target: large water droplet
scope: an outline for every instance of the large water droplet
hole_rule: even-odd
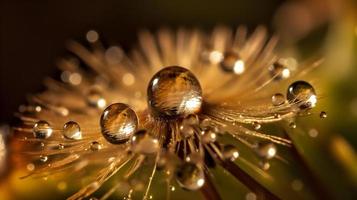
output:
[[[140,130],[136,132],[131,139],[132,150],[137,153],[147,154],[151,154],[157,152],[159,148],[159,143],[157,139],[151,136],[150,135],[146,130]]]
[[[177,171],[176,172],[176,179],[179,185],[183,188],[190,190],[197,190],[203,186],[205,182],[204,173],[202,168],[197,165],[193,163],[191,163],[185,162],[182,166],[178,167]]]
[[[193,74],[188,70],[184,68],[176,66],[170,66],[172,67],[167,67],[156,73],[153,77],[150,82],[147,91],[148,97],[148,104],[153,114],[158,116],[165,117],[172,117],[183,116],[196,113],[200,111],[202,102],[202,92],[201,87],[199,82]]]
[[[285,79],[289,77],[290,77],[290,70],[285,65],[278,61],[277,61],[273,63],[268,69],[270,73],[271,77],[275,78],[273,79],[276,80],[280,80]]]
[[[65,123],[63,127],[63,132],[62,132],[64,137],[68,139],[77,140],[81,139],[82,137],[82,135],[79,124],[78,123],[73,121],[68,121],[70,122]]]
[[[52,134],[53,130],[49,123],[47,121],[41,120],[34,125],[33,130],[34,137],[40,139],[44,139],[49,138]]]
[[[136,114],[128,105],[120,103],[115,103],[106,108],[103,112],[100,120],[101,132],[108,142],[115,144],[119,144],[124,143],[129,140],[131,136],[135,133],[138,125],[138,120]]]
[[[279,106],[285,103],[285,99],[284,95],[280,93],[277,93],[273,95],[271,100],[273,105],[275,106]]]
[[[229,72],[237,74],[241,74],[244,72],[245,68],[245,64],[244,62],[236,52],[230,51],[226,51],[228,52],[225,52],[222,60],[220,63],[221,69],[226,72]]]
[[[311,108],[315,106],[317,101],[316,93],[313,87],[308,83],[304,81],[296,81],[289,86],[287,92],[287,98],[290,104],[291,103],[295,104],[301,109],[307,109]]]

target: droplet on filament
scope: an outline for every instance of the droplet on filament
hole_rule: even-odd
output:
[[[49,138],[52,134],[53,130],[49,123],[47,121],[41,120],[34,125],[33,130],[34,137],[40,139],[45,139]]]

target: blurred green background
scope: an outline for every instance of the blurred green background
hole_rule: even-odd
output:
[[[40,91],[44,77],[57,75],[55,60],[66,53],[64,46],[68,39],[83,40],[85,32],[93,28],[98,31],[106,44],[119,44],[128,50],[135,44],[137,31],[143,28],[154,30],[164,26],[174,28],[181,27],[196,27],[209,30],[216,25],[223,24],[233,28],[239,25],[247,25],[250,30],[259,25],[266,25],[270,32],[279,34],[283,54],[295,56],[299,62],[314,57],[323,57],[324,61],[319,68],[308,75],[317,88],[320,99],[317,107],[311,116],[298,121],[302,126],[288,133],[296,145],[295,151],[281,152],[290,164],[273,160],[270,174],[275,180],[266,179],[263,175],[250,170],[246,162],[239,160],[237,164],[283,199],[357,199],[357,58],[357,11],[356,2],[352,0],[254,0],[248,1],[228,0],[224,1],[198,0],[186,1],[178,0],[126,1],[110,0],[102,1],[96,0],[58,1],[2,0],[0,6],[1,25],[0,60],[0,124],[6,124],[12,121],[12,113],[17,110],[18,105],[25,102],[26,95]],[[77,183],[66,183],[65,188],[50,180],[44,182],[18,179],[19,173],[10,171],[16,167],[7,154],[0,159],[2,172],[0,199],[62,199],[75,191]],[[222,193],[226,194],[225,199],[244,199],[251,200],[247,188],[227,175],[221,170],[215,170],[217,185]],[[184,191],[176,191],[172,198],[177,199],[187,198],[188,193]],[[322,121],[318,116],[321,110],[328,112],[328,117]],[[242,156],[253,157],[249,151],[242,148]],[[251,163],[259,162],[252,157]],[[327,194],[319,193],[327,190]],[[46,192],[41,188],[46,186]]]

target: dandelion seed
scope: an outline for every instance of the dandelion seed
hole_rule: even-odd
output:
[[[68,199],[79,199],[88,198],[113,176],[120,171],[119,181],[127,186],[125,199],[132,199],[135,192],[143,190],[146,200],[155,197],[151,192],[152,181],[156,176],[156,171],[161,169],[168,184],[168,191],[176,191],[172,183],[177,182],[180,188],[192,191],[198,190],[203,193],[216,190],[210,179],[210,170],[212,166],[220,165],[229,173],[247,185],[253,192],[246,195],[246,199],[256,199],[256,194],[263,194],[270,197],[275,196],[258,184],[252,185],[253,179],[235,164],[238,157],[244,157],[240,153],[239,145],[228,144],[224,137],[230,137],[233,142],[246,146],[258,155],[262,169],[267,170],[271,167],[268,161],[277,157],[277,144],[288,147],[292,145],[289,139],[270,134],[261,130],[261,126],[285,120],[290,120],[315,106],[317,102],[317,95],[314,87],[306,81],[295,81],[287,88],[276,88],[276,83],[281,81],[286,83],[294,75],[297,62],[294,58],[284,59],[276,59],[276,54],[273,50],[275,43],[273,38],[265,44],[266,33],[264,29],[258,28],[251,38],[238,38],[239,43],[232,41],[229,29],[220,27],[214,30],[214,36],[209,37],[195,31],[184,31],[174,34],[165,30],[159,31],[157,38],[148,32],[141,32],[139,40],[140,49],[135,49],[129,57],[117,45],[105,50],[100,44],[98,33],[92,30],[85,35],[92,46],[89,50],[77,42],[69,43],[69,49],[89,66],[89,73],[80,69],[78,64],[68,61],[61,67],[64,71],[61,75],[62,82],[47,82],[48,90],[32,98],[33,105],[20,107],[23,126],[15,128],[26,144],[41,141],[41,148],[32,148],[29,153],[47,164],[38,168],[36,162],[28,164],[26,168],[33,174],[49,175],[70,170],[75,172],[99,166],[88,178],[93,180]],[[106,195],[114,195],[119,186],[114,184]],[[63,190],[67,188],[66,182],[58,182],[58,189]],[[286,97],[278,91],[287,90]],[[142,169],[152,167],[150,173]],[[309,133],[312,137],[316,137],[317,133]],[[211,193],[219,196],[218,192]]]

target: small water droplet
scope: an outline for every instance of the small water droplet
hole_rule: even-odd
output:
[[[291,122],[290,124],[289,122],[289,126],[291,129],[295,129],[297,126],[295,122]]]
[[[236,160],[239,156],[239,153],[236,147],[232,145],[228,144],[223,147],[222,154],[225,160],[226,159],[232,161]]]
[[[149,135],[149,133],[145,130],[140,130],[136,132],[131,139],[132,150],[137,153],[147,154],[151,154],[157,152],[159,148],[159,143],[157,139]]]
[[[185,162],[185,163],[177,168],[176,175],[176,179],[179,185],[183,188],[190,190],[197,190],[203,186],[205,182],[204,173],[202,168],[197,165],[193,163],[191,163]]]
[[[58,147],[59,150],[61,150],[65,148],[65,146],[63,144],[59,144]]]
[[[222,60],[220,63],[221,69],[226,72],[231,72],[235,74],[242,74],[245,70],[245,65],[244,61],[240,58],[239,54],[233,51],[228,51],[226,52],[225,52]]]
[[[262,143],[258,145],[257,151],[256,151],[259,156],[264,159],[273,159],[271,158],[275,157],[276,153],[277,153],[277,149],[274,143]]]
[[[52,134],[53,130],[49,123],[47,121],[41,120],[34,125],[33,130],[34,137],[40,139],[44,139],[49,138]]]
[[[275,78],[273,79],[276,80],[280,80],[285,79],[290,77],[290,71],[285,65],[278,61],[277,61],[273,63],[268,69],[270,73],[271,77]]]
[[[182,125],[180,127],[180,131],[184,138],[186,138],[190,137],[194,135],[194,128],[190,125],[182,123]]]
[[[170,191],[175,191],[176,187],[175,189],[175,186],[172,185],[168,188],[170,188]]]
[[[82,137],[82,135],[80,127],[78,123],[73,121],[68,121],[70,122],[65,123],[63,127],[63,131],[62,132],[64,137],[68,139],[77,140],[81,139]]]
[[[271,100],[273,105],[275,106],[279,106],[285,103],[285,99],[284,95],[280,93],[277,93],[273,95]]]
[[[95,141],[93,141],[90,146],[90,149],[93,151],[97,151],[101,149],[102,147],[102,146],[99,142]]]
[[[102,113],[100,121],[101,131],[103,135],[107,141],[113,144],[121,144],[127,142],[137,129],[138,125],[138,120],[136,114],[128,105],[120,103],[115,103],[106,108]]]
[[[87,94],[86,98],[87,102],[88,105],[92,107],[99,108],[104,108],[106,105],[106,101],[99,90],[98,89],[92,88]]]
[[[303,109],[301,110],[308,109],[315,107],[317,102],[317,98],[315,90],[310,84],[304,81],[296,81],[289,86],[287,92],[287,100],[292,104],[296,104],[298,108]]]
[[[205,143],[211,143],[216,141],[217,137],[216,131],[215,133],[212,129],[206,129],[208,130],[204,130],[201,132],[202,136],[202,141]]]
[[[93,43],[97,42],[98,38],[99,40],[99,36],[98,32],[97,32],[94,30],[89,30],[86,34],[86,38],[89,42]]]
[[[261,124],[257,122],[253,122],[253,126],[255,130],[259,130],[261,128]]]
[[[42,162],[46,162],[48,159],[48,157],[46,156],[40,156],[40,161]]]
[[[325,118],[327,117],[327,113],[325,111],[321,111],[320,114],[320,118],[324,119]]]
[[[35,165],[32,163],[30,163],[26,165],[27,170],[30,171],[34,171],[35,169]]]
[[[248,200],[257,200],[257,197],[255,193],[250,192],[246,194],[245,199]]]

